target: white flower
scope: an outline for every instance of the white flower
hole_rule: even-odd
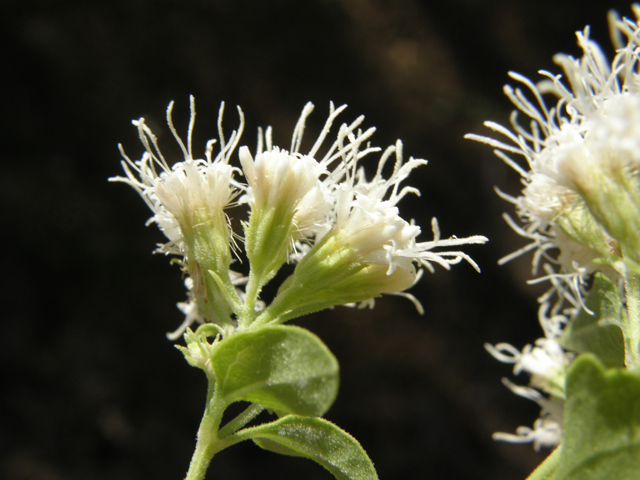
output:
[[[551,447],[559,444],[562,436],[562,413],[565,395],[565,372],[574,358],[573,354],[565,352],[558,340],[563,331],[564,326],[569,322],[569,318],[552,310],[549,315],[550,305],[546,301],[539,308],[539,321],[546,337],[535,340],[534,345],[526,345],[521,351],[506,342],[495,345],[485,344],[485,348],[498,360],[505,363],[514,364],[514,375],[525,372],[530,375],[529,386],[518,386],[503,377],[503,383],[515,394],[537,402],[542,408],[540,416],[534,423],[533,429],[526,427],[518,427],[516,435],[498,432],[493,435],[493,439],[517,443],[533,443],[536,450],[542,447]],[[545,397],[540,391],[550,395]]]
[[[510,73],[511,77],[525,86],[530,95],[506,85],[504,92],[518,109],[511,116],[511,130],[490,121],[484,125],[507,138],[506,142],[476,135],[465,136],[493,146],[497,155],[521,175],[524,188],[518,197],[497,192],[514,205],[523,227],[505,215],[510,227],[532,242],[501,260],[501,263],[534,249],[533,263],[534,276],[541,261],[546,275],[536,280],[550,280],[552,288],[540,298],[540,322],[546,335],[520,351],[510,344],[484,345],[497,360],[514,364],[514,373],[527,372],[530,376],[529,388],[505,382],[514,393],[536,401],[543,409],[533,428],[519,427],[516,435],[497,433],[493,438],[515,442],[534,442],[534,447],[558,445],[562,435],[561,409],[564,396],[565,372],[574,356],[564,351],[558,340],[564,327],[580,308],[590,313],[582,301],[585,280],[597,269],[615,281],[620,279],[615,262],[626,245],[629,252],[638,252],[637,233],[640,229],[638,178],[640,171],[640,75],[638,69],[638,53],[640,49],[640,29],[636,22],[610,14],[610,27],[618,52],[610,65],[599,46],[589,38],[589,28],[576,34],[584,55],[578,59],[565,55],[557,55],[554,60],[563,68],[565,77],[541,71],[545,79],[537,85],[518,74]],[[551,93],[557,100],[555,106],[549,108],[542,97]],[[520,112],[529,117],[529,129],[522,126],[517,119]],[[548,316],[549,300],[554,292],[559,299]],[[512,154],[525,158],[524,167],[507,154]],[[569,307],[559,314],[563,301],[568,301]],[[640,18],[640,6],[633,6],[636,17]],[[551,396],[546,398],[539,390]]]
[[[559,445],[562,437],[562,426],[564,402],[557,398],[548,399],[532,388],[517,386],[505,379],[502,380],[504,384],[517,395],[521,396],[530,400],[534,401],[540,405],[541,409],[540,417],[535,421],[532,428],[521,426],[516,429],[516,435],[501,432],[497,432],[493,434],[492,438],[500,441],[506,441],[512,443],[533,443],[534,448],[537,452],[541,447],[550,448]]]
[[[212,159],[214,141],[209,141],[204,159],[193,159],[191,141],[195,117],[193,97],[186,146],[173,127],[171,102],[167,111],[167,122],[185,157],[171,168],[160,151],[157,140],[142,118],[135,123],[146,151],[140,161],[132,161],[123,152],[126,177],[117,177],[110,180],[124,182],[135,188],[155,214],[149,222],[155,222],[171,241],[159,251],[183,255],[181,264],[188,276],[188,300],[178,305],[185,315],[183,325],[169,336],[174,339],[194,322],[213,322],[225,331],[273,321],[281,321],[319,309],[341,304],[372,305],[374,297],[384,293],[400,294],[419,304],[411,295],[402,293],[418,280],[423,266],[433,272],[433,262],[447,268],[463,260],[478,268],[471,258],[463,252],[445,250],[453,246],[487,242],[483,236],[441,239],[436,219],[432,221],[433,241],[417,242],[421,229],[400,216],[397,204],[408,193],[420,194],[418,189],[401,185],[413,169],[427,161],[412,158],[403,162],[401,141],[387,148],[380,157],[375,174],[367,181],[363,162],[381,149],[368,145],[375,128],[361,130],[363,116],[338,128],[334,140],[325,143],[337,118],[346,107],[330,105],[329,116],[310,150],[304,154],[300,151],[307,118],[314,108],[310,102],[305,106],[294,130],[289,151],[273,146],[271,129],[260,131],[257,151],[253,156],[246,146],[239,149],[241,169],[231,166],[230,159],[238,143],[244,122],[240,108],[240,127],[226,143],[221,128],[223,106],[219,114],[218,126],[221,151]],[[241,192],[237,203],[250,205],[249,220],[243,223],[245,252],[251,269],[247,278],[230,270],[231,250],[240,256],[225,210]],[[297,267],[268,308],[259,300],[260,292],[287,261],[297,262]],[[387,179],[383,173],[388,160],[395,157],[395,164]],[[241,172],[248,183],[239,183],[233,176]]]
[[[465,260],[478,270],[476,263],[463,252],[445,250],[453,246],[484,243],[488,240],[482,236],[442,239],[435,218],[432,223],[433,241],[417,242],[421,228],[401,218],[397,204],[409,193],[419,194],[418,188],[401,185],[414,168],[426,164],[425,160],[410,158],[404,162],[400,140],[384,150],[379,158],[374,176],[367,180],[364,163],[379,149],[363,143],[373,134],[373,127],[363,132],[356,128],[362,123],[362,116],[350,125],[343,124],[338,131],[337,139],[316,165],[306,157],[315,157],[334,118],[344,107],[334,111],[331,105],[331,114],[320,136],[307,156],[298,153],[302,130],[311,105],[307,104],[298,124],[292,145],[292,153],[282,152],[271,145],[269,129],[265,138],[267,156],[258,152],[254,162],[246,150],[240,149],[249,173],[248,178],[252,193],[245,201],[253,201],[253,205],[286,195],[280,192],[261,201],[265,196],[254,182],[274,183],[269,179],[264,180],[256,174],[259,158],[265,163],[264,171],[285,165],[305,188],[293,189],[296,198],[301,198],[299,205],[305,203],[304,192],[324,192],[319,203],[307,202],[309,213],[317,216],[313,222],[298,220],[301,225],[315,225],[314,233],[296,244],[296,251],[289,257],[299,264],[287,282],[287,286],[255,322],[260,323],[281,322],[298,315],[341,304],[372,306],[374,297],[384,294],[399,294],[408,298],[422,311],[418,301],[403,291],[414,285],[421,273],[420,266],[433,271],[433,262],[446,268]],[[310,162],[305,172],[294,173],[298,162]],[[396,159],[390,174],[383,173],[390,159]],[[278,173],[284,186],[290,182],[288,173]],[[247,243],[257,237],[251,227],[247,231]],[[312,188],[315,172],[319,172],[316,185]],[[322,221],[317,212],[324,212]],[[308,211],[301,209],[296,214]]]
[[[302,154],[300,150],[307,119],[315,106],[309,102],[305,106],[294,129],[290,150],[283,150],[273,144],[271,127],[264,134],[259,130],[259,143],[255,159],[246,147],[239,148],[239,156],[248,185],[240,203],[251,203],[254,209],[282,208],[291,213],[294,229],[292,239],[296,246],[291,258],[299,261],[307,250],[304,241],[317,241],[332,227],[336,200],[336,188],[359,158],[379,149],[367,147],[360,152],[359,147],[375,133],[375,128],[370,128],[363,132],[358,129],[365,117],[361,116],[349,125],[343,123],[338,130],[337,136],[320,159],[318,155],[337,117],[346,109],[346,104],[336,109],[331,102],[329,115],[317,139],[308,153]]]
[[[565,352],[558,342],[558,338],[562,333],[563,327],[570,321],[566,316],[558,314],[547,315],[549,304],[545,303],[539,308],[539,320],[546,337],[537,339],[533,345],[527,345],[520,351],[508,343],[500,343],[496,345],[485,344],[485,348],[497,359],[502,362],[514,364],[513,373],[517,375],[524,371],[530,375],[530,385],[559,397],[564,397],[564,378],[566,369],[573,359],[573,355]]]
[[[402,154],[402,143],[398,140],[395,146],[388,147],[381,156],[376,173],[370,181],[366,180],[364,170],[360,169],[351,174],[338,188],[335,229],[332,234],[341,236],[341,241],[353,248],[360,262],[386,266],[388,275],[393,274],[397,267],[405,270],[415,279],[416,272],[414,263],[433,271],[432,262],[437,263],[447,269],[464,259],[478,270],[477,265],[466,254],[456,251],[433,252],[434,248],[487,242],[486,237],[476,236],[460,239],[454,237],[441,241],[437,221],[433,218],[432,225],[434,240],[427,242],[415,241],[421,232],[421,228],[400,217],[397,204],[407,193],[420,194],[417,188],[407,186],[400,188],[400,184],[406,179],[414,168],[426,164],[426,160],[410,158],[405,164]],[[395,158],[394,168],[389,178],[385,179],[382,174],[385,164],[393,154]]]
[[[610,14],[610,25],[617,52],[612,62],[608,62],[600,47],[589,38],[589,28],[577,33],[578,44],[583,50],[583,56],[577,59],[567,55],[556,55],[554,61],[562,67],[565,77],[544,71],[539,72],[546,79],[537,85],[515,73],[508,74],[527,88],[534,99],[531,101],[520,88],[505,87],[505,93],[518,109],[511,117],[511,130],[492,122],[485,122],[486,126],[507,138],[508,143],[476,135],[465,136],[497,148],[496,154],[521,175],[524,187],[521,195],[516,198],[501,194],[515,205],[518,216],[525,224],[525,228],[516,228],[516,232],[534,241],[530,245],[509,256],[506,260],[530,250],[537,250],[533,263],[535,271],[541,258],[551,260],[546,253],[553,247],[560,248],[560,265],[557,271],[558,278],[568,279],[568,285],[580,285],[584,276],[602,267],[593,261],[616,253],[615,243],[608,235],[616,236],[616,225],[607,220],[614,213],[595,204],[605,202],[601,178],[614,174],[637,175],[640,165],[640,75],[638,71],[638,53],[640,34],[637,22]],[[549,108],[543,99],[543,94],[552,94],[558,99],[555,106]],[[518,122],[518,112],[529,117],[530,127],[526,128]],[[527,163],[522,166],[507,153],[523,157]],[[635,15],[640,17],[640,7],[633,6]],[[578,287],[573,294],[579,298],[582,292]],[[600,223],[599,232],[594,227],[596,221]],[[582,221],[587,222],[587,227],[580,226]]]
[[[242,276],[230,270],[232,237],[229,222],[224,212],[239,191],[239,185],[232,176],[238,169],[229,165],[229,160],[236,147],[244,125],[243,113],[239,108],[240,128],[231,134],[229,141],[225,142],[221,124],[225,104],[220,107],[218,121],[220,152],[212,159],[212,153],[216,140],[211,140],[206,144],[205,159],[194,159],[192,151],[192,135],[195,119],[195,102],[192,96],[190,102],[190,119],[186,146],[175,130],[172,117],[173,101],[169,105],[167,111],[167,123],[183,154],[183,160],[170,165],[162,154],[156,137],[146,124],[143,118],[132,122],[138,129],[145,152],[140,160],[132,161],[119,146],[124,159],[122,165],[127,177],[115,177],[108,180],[122,182],[131,186],[137,191],[154,214],[147,223],[155,222],[170,242],[159,246],[156,251],[184,256],[181,264],[187,276],[185,282],[188,292],[188,301],[178,303],[178,308],[186,315],[183,323],[175,332],[167,334],[170,339],[175,339],[195,322],[213,321],[229,324],[229,320],[221,313],[225,311],[219,298],[207,298],[205,283],[206,270],[214,270],[221,277],[227,280],[231,288],[244,282]]]
[[[506,343],[501,343],[494,346],[485,343],[485,348],[496,358],[501,361],[514,364],[514,375],[524,371],[531,375],[531,385],[541,388],[548,388],[549,384],[549,380],[563,374],[567,363],[563,349],[555,339],[540,338],[535,341],[535,346],[530,345],[526,345],[521,352],[511,345]]]
[[[478,268],[469,256],[459,251],[445,251],[452,246],[487,242],[485,237],[441,239],[437,223],[434,218],[432,225],[434,241],[417,242],[421,229],[401,217],[396,204],[409,193],[420,194],[417,188],[401,185],[415,167],[426,164],[425,160],[411,158],[404,162],[400,141],[384,150],[379,159],[375,173],[368,181],[363,164],[381,149],[364,144],[376,129],[359,130],[363,116],[348,124],[342,124],[337,131],[337,137],[323,154],[319,153],[336,118],[347,106],[336,108],[330,103],[330,114],[318,138],[309,152],[304,154],[299,151],[307,118],[314,108],[309,102],[303,111],[294,131],[290,152],[273,146],[269,128],[264,136],[260,131],[258,148],[254,159],[246,147],[240,148],[239,155],[248,184],[245,194],[239,202],[251,204],[251,220],[245,228],[245,247],[258,281],[248,283],[247,292],[252,299],[287,259],[300,263],[309,254],[319,255],[326,264],[335,252],[347,247],[350,253],[335,262],[350,269],[352,275],[367,267],[367,282],[360,275],[353,285],[368,282],[369,287],[358,287],[359,294],[347,295],[348,285],[344,286],[345,297],[356,298],[370,306],[372,297],[385,293],[399,293],[411,287],[420,274],[416,267],[425,267],[432,271],[434,262],[446,268],[463,260]],[[383,171],[391,159],[395,159],[393,169],[386,179]],[[326,277],[330,283],[336,283],[329,269]],[[280,224],[292,224],[292,230],[282,229]],[[418,305],[413,296],[402,294]]]
[[[108,180],[127,183],[137,191],[155,215],[148,220],[156,223],[171,242],[160,246],[159,251],[181,255],[185,254],[185,236],[189,235],[192,229],[204,223],[212,222],[215,217],[224,218],[223,209],[229,205],[237,193],[237,183],[233,178],[233,173],[239,169],[230,166],[228,162],[236,147],[244,125],[243,113],[239,108],[240,124],[238,131],[232,132],[229,142],[226,144],[221,125],[224,108],[222,103],[219,113],[219,128],[220,152],[212,160],[212,152],[216,140],[210,140],[206,145],[205,159],[194,159],[192,152],[192,135],[195,119],[195,101],[191,96],[191,113],[186,147],[175,130],[172,118],[173,101],[169,105],[167,112],[167,123],[183,154],[183,161],[177,162],[171,167],[160,151],[156,137],[145,123],[144,118],[132,122],[138,129],[141,142],[146,149],[140,161],[131,161],[119,145],[123,158],[122,165],[127,177],[113,177]]]
[[[249,185],[247,198],[254,202],[254,208],[275,208],[279,206],[284,206],[292,212],[296,237],[302,238],[313,235],[315,229],[325,223],[333,205],[319,177],[327,171],[312,157],[305,155],[292,155],[275,147],[268,151],[258,153],[254,161],[247,147],[240,147],[239,156],[245,176]]]

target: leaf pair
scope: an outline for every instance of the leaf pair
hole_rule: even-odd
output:
[[[336,398],[339,380],[339,369],[337,360],[319,338],[305,329],[291,326],[267,326],[252,331],[236,333],[218,344],[211,354],[211,363],[216,379],[217,392],[224,404],[228,405],[236,401],[248,401],[285,414],[282,418],[273,422],[238,431],[233,435],[237,441],[251,439],[261,448],[280,454],[305,457],[315,461],[327,469],[339,480],[377,480],[377,475],[371,461],[362,447],[354,438],[333,424],[318,417],[326,413]]]

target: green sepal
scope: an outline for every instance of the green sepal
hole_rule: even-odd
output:
[[[640,472],[640,374],[620,368],[606,370],[601,362],[593,355],[585,354],[578,357],[569,368],[567,375],[567,398],[564,411],[563,436],[557,468],[549,480],[600,480],[604,479],[627,480],[638,480]]]
[[[554,220],[556,225],[567,235],[573,240],[580,245],[586,246],[601,254],[605,263],[611,254],[611,248],[607,241],[608,237],[591,213],[587,206],[583,201],[577,199],[571,203],[571,207],[566,210]]]
[[[286,208],[258,208],[253,203],[249,222],[244,224],[245,228],[245,248],[247,256],[250,262],[252,274],[258,277],[258,290],[272,278],[287,260],[292,244],[292,233],[293,225],[292,221],[293,213]]]
[[[323,415],[333,403],[337,395],[339,380],[339,365],[334,356],[319,338],[304,328],[289,326],[270,326],[251,331],[237,333],[220,342],[212,353],[211,360],[217,383],[217,393],[226,405],[241,400],[255,403],[267,408],[299,415],[314,416]]]
[[[221,210],[215,215],[205,215],[204,217],[194,214],[190,220],[190,224],[185,237],[186,242],[195,259],[199,266],[205,270],[213,270],[219,272],[227,271],[231,261],[231,253],[230,248],[231,232],[225,216]]]
[[[415,273],[399,268],[389,275],[387,266],[359,262],[355,250],[349,244],[345,244],[339,234],[328,234],[308,252],[298,264],[291,276],[286,279],[273,302],[256,319],[256,325],[267,324],[273,322],[282,323],[290,319],[338,305],[357,303],[378,297],[383,293],[393,293],[402,291],[408,288],[414,283]]]
[[[629,258],[625,259],[625,264],[628,270],[629,270],[635,274],[640,276],[640,264],[636,262]]]
[[[582,309],[566,328],[560,340],[560,344],[566,349],[579,353],[594,353],[606,367],[624,366],[625,352],[625,342],[621,328],[624,324],[625,313],[617,286],[604,274],[596,273],[594,283],[585,303],[587,309],[591,311],[593,315]]]
[[[303,457],[313,460],[327,469],[337,480],[377,480],[378,476],[372,462],[360,444],[349,434],[325,419],[289,415],[273,422],[240,431],[237,435],[247,439],[252,439],[257,445],[266,450],[285,455]]]
[[[593,167],[587,176],[576,183],[577,190],[584,199],[593,216],[604,228],[622,249],[626,250],[632,261],[636,264],[640,262],[640,212],[640,180],[626,169],[608,169]]]
[[[209,282],[213,281],[217,287],[218,296],[213,299],[218,301],[222,300],[230,314],[232,312],[236,314],[242,309],[242,302],[232,283],[227,271],[224,276],[224,278],[219,275],[213,270],[208,270],[208,277],[205,277],[205,283],[208,289],[212,291],[214,290]]]

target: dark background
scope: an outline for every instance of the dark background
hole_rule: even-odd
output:
[[[155,227],[143,227],[150,213],[132,189],[105,180],[120,173],[118,141],[136,158],[141,151],[131,119],[144,116],[171,150],[163,114],[169,100],[176,100],[176,119],[184,132],[190,93],[197,98],[196,151],[203,152],[205,139],[214,136],[219,101],[226,100],[228,133],[237,123],[233,105],[241,105],[248,119],[243,143],[254,149],[256,126],[273,125],[276,143],[288,149],[293,126],[306,100],[317,104],[306,135],[309,141],[325,119],[329,100],[350,105],[342,121],[366,114],[365,126],[379,127],[373,143],[385,146],[402,137],[406,154],[429,159],[429,165],[414,172],[411,182],[422,190],[422,198],[406,198],[401,205],[406,219],[414,217],[429,240],[429,218],[437,216],[444,236],[485,234],[489,244],[464,248],[483,268],[479,275],[466,264],[428,274],[412,291],[424,304],[425,316],[418,316],[410,302],[396,297],[381,298],[372,312],[341,308],[294,322],[319,334],[341,362],[341,392],[327,417],[357,437],[373,459],[382,479],[523,479],[545,456],[530,447],[492,442],[490,433],[533,424],[538,406],[513,395],[499,382],[511,369],[488,356],[482,343],[506,341],[520,347],[541,335],[536,320],[536,298],[544,288],[528,286],[530,256],[497,268],[497,260],[525,243],[506,227],[500,214],[512,208],[494,195],[494,184],[515,195],[520,180],[485,147],[461,139],[466,132],[484,133],[481,123],[487,118],[506,123],[511,106],[500,90],[510,69],[534,78],[538,69],[557,71],[550,58],[558,51],[579,55],[573,32],[591,23],[595,37],[609,49],[605,12],[612,7],[629,16],[629,3],[605,1],[587,9],[581,0],[506,1],[330,0],[231,1],[178,0],[48,1],[5,0],[0,11],[2,106],[2,169],[0,189],[3,211],[4,318],[2,326],[0,420],[0,478],[11,480],[183,479],[193,449],[206,389],[203,373],[189,367],[163,335],[183,321],[175,303],[185,298],[179,270],[151,250],[163,237]],[[210,479],[284,478],[327,479],[330,475],[311,461],[281,457],[244,443],[214,457]]]

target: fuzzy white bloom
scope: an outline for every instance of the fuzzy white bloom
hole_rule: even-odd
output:
[[[248,183],[247,193],[239,200],[252,205],[252,217],[260,206],[276,208],[287,201],[295,210],[292,219],[298,234],[291,237],[295,245],[288,258],[298,264],[286,289],[258,319],[258,323],[266,323],[313,311],[316,306],[350,305],[373,306],[373,298],[383,294],[397,294],[410,299],[420,312],[421,304],[412,296],[404,292],[420,278],[422,266],[432,271],[434,262],[446,268],[465,260],[478,270],[478,266],[468,255],[460,251],[447,251],[453,246],[484,243],[488,240],[482,236],[441,239],[437,221],[432,221],[433,241],[417,242],[421,228],[402,218],[397,205],[408,193],[419,194],[418,188],[401,185],[415,168],[426,164],[426,160],[410,158],[404,161],[400,141],[384,150],[378,159],[375,174],[368,180],[365,171],[367,163],[379,149],[366,143],[376,129],[359,130],[364,117],[339,127],[336,139],[320,158],[319,151],[335,119],[345,106],[335,109],[331,103],[329,118],[308,154],[299,153],[306,118],[312,112],[313,104],[306,105],[296,126],[290,151],[284,151],[272,145],[270,128],[259,136],[258,152],[254,158],[245,147],[239,150]],[[250,222],[246,235],[248,253],[251,246],[265,238],[276,239],[277,231],[271,236],[254,234],[259,229]],[[393,158],[394,162],[390,173],[386,167]],[[263,271],[272,272],[269,264]],[[253,257],[265,263],[256,253]]]
[[[556,377],[563,374],[567,361],[563,349],[555,339],[541,338],[536,340],[534,346],[530,345],[526,345],[521,352],[511,345],[506,343],[500,343],[493,346],[489,344],[485,344],[485,348],[496,358],[502,362],[514,364],[514,375],[524,371],[531,375],[531,384],[536,387],[545,389],[549,387],[549,382]]]
[[[435,240],[428,242],[415,242],[422,229],[400,218],[397,203],[409,193],[420,194],[417,188],[400,185],[416,167],[427,164],[426,160],[410,158],[406,163],[403,159],[401,141],[387,148],[380,157],[375,174],[369,181],[361,164],[367,156],[381,149],[366,145],[361,151],[361,147],[371,136],[376,129],[370,128],[363,132],[358,129],[365,117],[360,117],[350,124],[342,124],[338,131],[337,138],[319,160],[315,159],[336,117],[345,109],[345,104],[337,109],[330,105],[330,114],[319,136],[308,154],[301,154],[299,150],[307,117],[313,111],[313,104],[307,103],[295,128],[290,153],[272,145],[271,130],[267,130],[263,141],[261,136],[255,160],[245,146],[240,149],[239,155],[248,184],[247,194],[240,201],[274,207],[285,203],[295,210],[294,221],[298,234],[294,240],[307,239],[307,246],[299,241],[292,258],[299,262],[310,249],[311,244],[316,243],[330,231],[353,248],[360,262],[386,266],[388,275],[392,275],[399,266],[409,274],[402,290],[413,284],[417,274],[414,263],[433,271],[432,262],[448,268],[464,259],[478,269],[469,256],[459,251],[433,251],[438,248],[486,242],[486,238],[481,236],[441,239],[437,223],[434,218],[432,225]],[[383,178],[383,170],[388,161],[395,157],[394,167],[389,178]]]
[[[195,116],[194,101],[191,97],[191,114],[186,145],[178,136],[172,121],[172,102],[167,109],[167,122],[185,158],[171,166],[160,151],[156,137],[142,119],[135,121],[145,152],[140,161],[132,161],[122,151],[126,176],[111,179],[129,184],[140,194],[154,214],[149,222],[155,222],[171,241],[158,250],[183,256],[182,266],[187,275],[188,300],[177,305],[185,315],[184,323],[168,337],[175,339],[194,323],[212,322],[222,329],[247,328],[260,318],[261,322],[284,321],[293,315],[341,304],[373,305],[373,298],[383,293],[400,294],[410,299],[421,309],[416,299],[403,292],[418,280],[422,266],[432,271],[434,262],[446,268],[465,260],[478,270],[476,263],[463,252],[446,250],[454,246],[487,242],[483,236],[441,239],[437,221],[432,221],[433,241],[417,242],[421,229],[400,216],[397,204],[408,193],[420,194],[417,188],[400,185],[417,166],[424,165],[426,161],[412,158],[404,162],[400,140],[381,153],[374,176],[367,180],[363,163],[381,148],[370,146],[368,142],[376,128],[361,129],[363,115],[349,124],[340,125],[333,140],[325,142],[337,118],[346,107],[330,105],[329,116],[310,150],[302,154],[301,149],[306,122],[314,107],[308,102],[295,127],[289,151],[273,145],[271,127],[260,133],[255,156],[244,146],[239,149],[240,169],[231,165],[230,160],[243,130],[244,120],[240,108],[240,127],[226,143],[221,128],[223,105],[220,110],[218,122],[220,152],[212,159],[214,140],[208,142],[204,159],[193,159],[191,142]],[[244,249],[250,268],[249,277],[243,277],[230,269],[232,251],[239,255],[225,210],[240,193],[237,203],[250,206],[249,221],[244,223]],[[292,279],[272,303],[268,309],[258,298],[263,288],[288,260],[298,263]],[[390,158],[396,159],[388,179],[382,173]],[[235,180],[236,173],[244,175],[247,184]],[[304,262],[313,251],[314,259]]]
[[[497,359],[502,362],[515,364],[513,371],[516,376],[523,371],[530,375],[530,385],[547,392],[555,393],[559,396],[563,395],[563,385],[565,371],[574,356],[564,351],[557,339],[562,334],[562,330],[569,320],[566,316],[558,314],[547,316],[548,304],[543,304],[539,310],[539,320],[546,337],[537,339],[533,345],[527,345],[520,351],[508,343],[500,343],[496,345],[485,344],[485,348]]]
[[[520,427],[515,435],[499,433],[493,438],[516,442],[534,442],[534,447],[557,445],[561,438],[561,418],[555,406],[562,405],[565,372],[574,357],[562,349],[558,340],[563,328],[580,309],[590,313],[582,301],[585,280],[597,269],[616,282],[620,279],[617,261],[624,251],[629,252],[631,265],[638,262],[637,232],[640,228],[640,196],[637,192],[640,174],[640,73],[639,69],[640,29],[638,22],[610,13],[609,22],[616,55],[610,64],[599,46],[589,38],[589,27],[576,34],[583,53],[580,59],[558,54],[553,60],[563,68],[564,76],[541,71],[544,80],[536,85],[528,79],[515,73],[508,74],[527,90],[505,86],[504,92],[516,107],[511,117],[511,129],[492,122],[484,123],[487,127],[506,138],[506,142],[476,135],[465,137],[496,147],[495,154],[521,175],[524,188],[518,197],[497,193],[516,206],[516,212],[524,227],[505,215],[510,227],[532,242],[501,260],[502,263],[531,250],[535,251],[532,262],[534,276],[542,260],[546,275],[536,280],[551,280],[552,288],[540,298],[540,322],[546,335],[520,351],[510,344],[484,345],[497,360],[514,364],[514,373],[527,372],[530,376],[530,387],[520,387],[504,381],[514,393],[538,402],[543,412],[532,428]],[[548,94],[553,95],[558,103],[549,108],[542,97]],[[548,316],[549,300],[556,293],[559,299]],[[528,128],[519,123],[518,114],[528,117]],[[563,301],[570,303],[563,315],[558,314]],[[640,6],[633,5],[635,17],[640,19]],[[511,156],[524,157],[524,166]],[[540,391],[551,395],[548,400]]]
[[[304,237],[311,230],[324,222],[331,210],[332,204],[319,179],[326,170],[314,158],[305,155],[301,156],[292,155],[275,147],[269,151],[258,153],[254,161],[247,147],[240,147],[239,155],[245,176],[248,182],[250,193],[246,199],[253,197],[253,201],[265,208],[273,208],[284,204],[294,212],[294,220],[298,234]]]
[[[494,434],[493,439],[517,443],[533,442],[536,451],[541,447],[551,447],[559,444],[562,434],[562,412],[564,401],[565,372],[573,359],[573,354],[565,352],[558,340],[563,331],[564,326],[569,322],[569,318],[553,311],[549,314],[549,303],[543,303],[539,310],[539,322],[546,336],[536,340],[533,345],[527,345],[520,351],[510,344],[502,343],[495,345],[485,344],[485,348],[498,360],[505,363],[514,364],[513,372],[517,375],[522,372],[528,373],[530,377],[529,386],[518,386],[506,379],[502,381],[511,391],[520,396],[537,402],[542,408],[540,416],[534,423],[533,429],[526,427],[519,427],[516,431],[516,435],[501,433]],[[551,395],[547,398],[540,392]]]
[[[505,87],[505,93],[517,108],[511,118],[511,130],[492,122],[485,122],[486,127],[506,137],[507,142],[476,135],[465,137],[497,147],[495,153],[522,176],[523,190],[519,197],[502,196],[516,205],[517,216],[526,224],[521,228],[510,222],[518,233],[530,239],[532,243],[507,257],[505,261],[530,250],[537,250],[533,260],[534,274],[542,258],[558,263],[546,253],[555,246],[560,250],[559,265],[555,273],[573,287],[579,286],[586,275],[603,268],[593,261],[608,256],[608,249],[615,254],[615,242],[607,236],[615,233],[589,227],[580,228],[580,222],[594,223],[593,217],[575,218],[574,211],[586,210],[585,201],[591,204],[590,192],[602,190],[599,178],[620,173],[637,175],[640,167],[640,74],[638,70],[638,49],[640,45],[640,29],[637,22],[611,13],[609,18],[611,31],[617,53],[610,64],[599,46],[589,38],[589,27],[576,34],[583,55],[579,58],[558,54],[553,60],[562,67],[565,76],[540,71],[545,80],[536,85],[525,77],[512,72],[509,76],[526,87],[533,100],[519,88]],[[549,108],[543,98],[546,93],[556,97],[557,104]],[[518,119],[519,112],[529,117],[529,128],[524,127]],[[524,168],[508,154],[513,154],[525,158]],[[640,17],[640,7],[632,6],[636,17]],[[576,287],[573,294],[580,298],[582,291]],[[604,221],[595,212],[598,221]]]
[[[170,241],[165,244],[159,244],[157,251],[167,254],[176,254],[184,257],[182,264],[187,276],[185,280],[188,296],[187,301],[178,303],[178,308],[185,316],[183,323],[176,331],[167,334],[168,338],[174,340],[195,322],[203,323],[205,315],[203,311],[204,286],[201,269],[194,257],[203,253],[191,251],[197,243],[202,250],[202,238],[217,237],[211,233],[216,229],[225,247],[217,251],[223,265],[230,263],[229,250],[232,237],[224,209],[230,205],[239,191],[239,185],[233,178],[237,168],[229,165],[229,160],[236,147],[243,129],[244,121],[242,112],[239,108],[240,124],[238,131],[233,131],[227,143],[221,126],[225,103],[220,106],[218,121],[220,152],[212,159],[213,150],[216,140],[207,141],[205,159],[194,159],[192,151],[192,136],[195,120],[195,99],[190,97],[190,117],[186,146],[174,127],[172,115],[173,101],[167,107],[167,124],[183,154],[183,160],[170,165],[162,154],[156,137],[142,118],[131,122],[137,127],[145,152],[140,160],[132,161],[124,152],[123,148],[119,145],[123,158],[122,165],[127,177],[115,177],[108,180],[126,183],[137,191],[154,214],[147,223],[155,223]],[[246,281],[241,275],[229,270],[226,274],[232,285],[241,285]],[[212,317],[213,313],[209,308],[208,315]],[[206,252],[209,257],[215,256]]]
[[[588,185],[591,181],[590,177],[594,170],[609,174],[621,171],[637,172],[640,167],[640,94],[626,91],[604,100],[599,109],[589,113],[583,120],[580,131],[576,127],[572,138],[564,142],[563,148],[555,152],[555,168],[548,174],[553,175],[558,184],[565,185],[569,188]]]
[[[133,161],[125,154],[121,144],[119,147],[124,159],[122,165],[127,177],[113,177],[108,180],[126,183],[135,188],[154,214],[148,222],[155,222],[169,240],[168,244],[158,246],[160,252],[185,255],[185,234],[200,222],[211,221],[207,217],[222,216],[225,209],[237,194],[237,183],[233,178],[234,172],[239,169],[230,166],[228,162],[236,147],[244,126],[243,112],[239,109],[240,123],[238,131],[233,131],[227,144],[221,126],[224,109],[224,102],[220,107],[218,123],[219,130],[220,152],[212,159],[212,152],[216,140],[210,140],[206,145],[205,159],[194,159],[192,152],[192,136],[195,119],[195,100],[191,97],[191,112],[186,146],[174,128],[172,116],[173,102],[169,104],[167,111],[167,123],[184,156],[183,161],[177,162],[171,167],[160,151],[156,137],[146,124],[144,118],[132,121],[138,129],[141,142],[146,149],[140,161]]]
[[[308,153],[302,154],[300,150],[307,119],[314,109],[314,105],[310,102],[305,105],[294,130],[290,151],[283,150],[273,144],[271,127],[263,134],[260,129],[257,153],[254,159],[247,147],[240,147],[239,156],[248,185],[244,196],[240,199],[240,203],[252,203],[258,208],[285,208],[293,213],[293,222],[295,229],[293,240],[298,246],[292,258],[299,260],[307,249],[299,241],[310,239],[319,240],[331,227],[331,219],[335,205],[335,192],[336,184],[343,179],[346,169],[361,156],[380,149],[371,147],[359,152],[359,146],[369,139],[376,129],[371,128],[363,132],[358,129],[364,119],[363,115],[349,125],[344,124],[339,128],[337,136],[322,158],[316,159],[336,119],[347,105],[336,108],[331,102],[329,115],[317,139]]]
[[[460,239],[453,237],[442,241],[436,219],[432,221],[434,240],[427,242],[417,242],[416,240],[421,231],[420,227],[408,222],[399,216],[399,211],[396,205],[407,193],[420,194],[417,188],[406,186],[400,189],[400,185],[415,167],[427,164],[426,160],[410,158],[405,164],[402,154],[402,143],[398,140],[395,146],[388,147],[381,156],[376,173],[370,181],[366,180],[364,170],[359,169],[338,187],[335,233],[343,236],[343,242],[351,245],[357,253],[361,262],[386,266],[388,275],[393,274],[397,267],[406,270],[415,281],[415,272],[414,263],[433,271],[432,261],[447,269],[464,259],[479,271],[478,267],[468,255],[458,251],[432,251],[439,247],[447,247],[469,244],[485,243],[487,239],[482,236],[474,236]],[[383,178],[382,171],[387,161],[392,155],[396,157],[393,171],[388,179]]]
[[[533,443],[534,448],[537,452],[541,447],[550,448],[559,445],[562,437],[562,426],[564,402],[560,399],[553,397],[549,399],[546,398],[533,388],[518,386],[503,378],[503,383],[515,394],[522,397],[536,402],[541,408],[541,412],[540,417],[533,423],[533,428],[521,426],[516,429],[516,434],[497,432],[492,435],[493,439],[513,443]]]

